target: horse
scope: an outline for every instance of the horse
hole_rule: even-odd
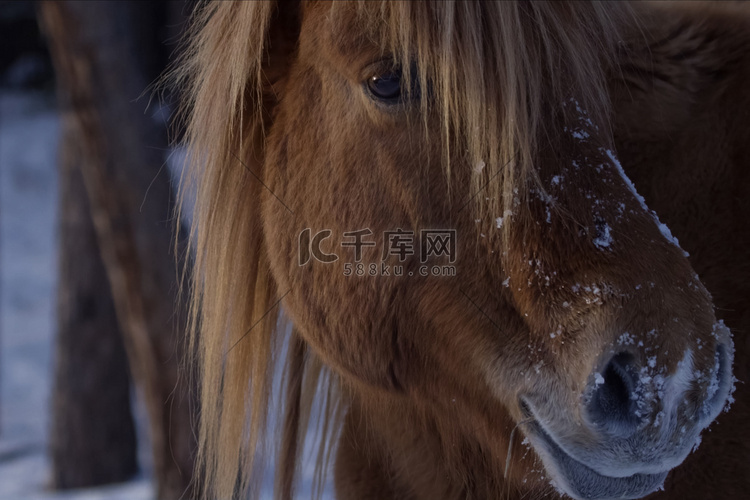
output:
[[[258,497],[273,446],[275,495],[286,500],[297,493],[303,449],[312,448],[320,487],[330,466],[338,499],[653,498],[740,498],[750,485],[748,419],[748,380],[750,249],[750,126],[750,17],[744,5],[560,2],[225,2],[200,5],[173,81],[183,93],[189,165],[183,174],[182,193],[196,193],[190,239],[191,363],[198,374],[201,399],[198,468],[204,498]]]

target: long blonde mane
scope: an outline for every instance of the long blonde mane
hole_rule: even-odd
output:
[[[281,298],[269,270],[263,236],[264,228],[259,204],[264,169],[264,138],[271,125],[269,106],[273,99],[265,72],[270,64],[268,38],[277,8],[288,7],[271,2],[219,1],[198,8],[188,48],[174,77],[184,93],[190,165],[183,177],[182,193],[197,193],[190,236],[192,265],[191,346],[200,381],[199,486],[205,498],[256,497],[270,445],[277,442],[276,497],[291,499],[315,395],[322,389],[327,399],[321,406],[324,432],[317,462],[321,472],[335,439],[336,418],[344,403],[335,388],[336,376],[327,372],[294,332],[285,342],[280,314]],[[535,180],[534,157],[547,133],[543,119],[554,113],[567,113],[562,103],[574,96],[600,124],[607,124],[608,102],[604,78],[619,39],[619,28],[629,13],[627,5],[590,3],[478,2],[357,2],[359,28],[403,65],[408,83],[410,67],[418,68],[418,82],[430,95],[422,101],[422,114],[440,113],[447,179],[452,168],[485,164],[486,168],[474,178],[474,190],[486,186],[488,202],[476,203],[477,210],[503,214],[513,189]],[[268,425],[272,399],[281,401],[284,425]],[[286,341],[287,361],[282,381],[274,381],[275,365]],[[351,5],[331,3],[332,16]]]

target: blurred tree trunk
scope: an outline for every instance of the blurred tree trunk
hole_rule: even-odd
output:
[[[150,9],[149,2],[127,1],[43,1],[40,7],[41,20],[49,40],[56,73],[63,118],[73,129],[82,154],[81,168],[102,256],[108,277],[132,375],[147,408],[158,499],[163,500],[189,498],[195,445],[191,423],[193,391],[182,379],[178,385],[178,366],[181,355],[185,310],[177,304],[178,267],[172,254],[172,190],[163,155],[167,145],[165,126],[144,113],[147,99],[136,101],[148,84],[143,61],[155,50],[141,23],[143,9]]]
[[[130,383],[125,352],[116,317],[108,281],[101,258],[82,176],[79,167],[81,159],[75,135],[67,125],[63,132],[60,176],[59,275],[57,296],[58,306],[55,373],[52,406],[53,413],[50,446],[54,487],[59,489],[84,487],[124,481],[132,477],[137,470],[135,430],[130,405]]]

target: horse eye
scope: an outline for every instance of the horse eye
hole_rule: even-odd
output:
[[[394,70],[387,73],[372,76],[367,82],[367,87],[369,91],[375,98],[386,101],[392,101],[398,99],[401,95],[401,70]]]

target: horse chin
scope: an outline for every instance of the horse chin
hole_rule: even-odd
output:
[[[633,499],[641,498],[655,491],[661,489],[669,471],[652,474],[640,473],[625,477],[613,477],[600,474],[567,454],[536,421],[525,426],[525,432],[534,448],[541,458],[547,472],[551,477],[552,485],[562,493],[578,500]]]

